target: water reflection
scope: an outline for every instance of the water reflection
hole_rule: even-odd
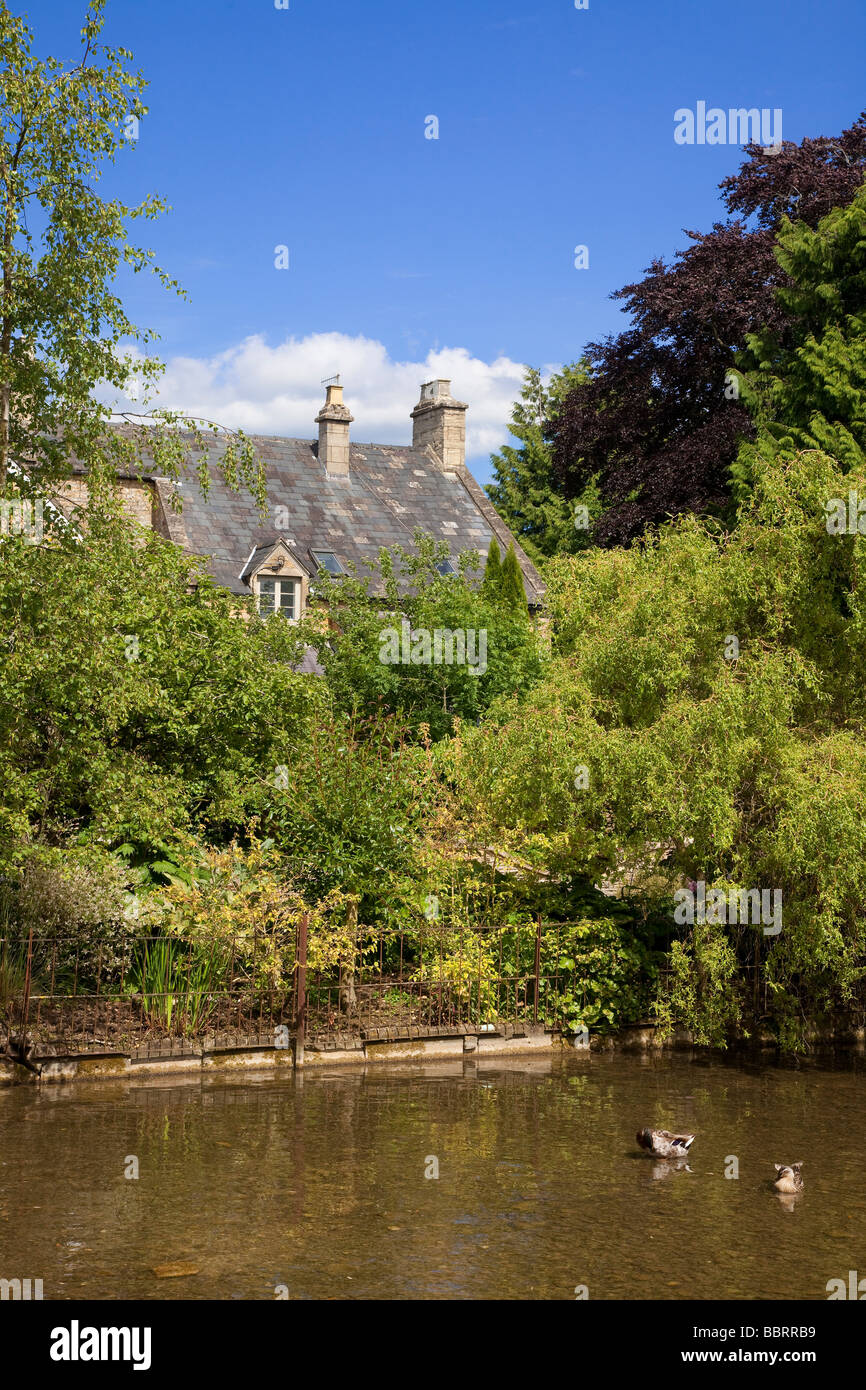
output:
[[[658,1159],[652,1161],[652,1178],[657,1181],[666,1179],[676,1172],[691,1172],[692,1170],[684,1157],[680,1159],[664,1160]]]
[[[412,1070],[318,1073],[287,1080],[86,1083],[71,1087],[21,1086],[0,1091],[0,1277],[41,1277],[47,1298],[272,1298],[282,1284],[293,1298],[573,1298],[576,1285],[587,1285],[590,1298],[825,1298],[827,1280],[866,1266],[866,1203],[860,1183],[864,1134],[862,1065],[773,1067],[704,1058],[569,1054],[560,1057]],[[832,1149],[809,1167],[809,1200],[776,1192],[766,1179],[780,1153],[814,1159],[809,1143],[827,1131],[836,1135]],[[638,1123],[698,1133],[687,1160],[660,1160],[637,1154],[633,1138]],[[153,1268],[177,1264],[197,1268],[196,1275],[158,1279]],[[664,1257],[671,1248],[689,1251],[686,1274]],[[139,1178],[124,1177],[136,1157]]]

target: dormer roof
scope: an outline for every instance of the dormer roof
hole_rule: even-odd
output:
[[[275,533],[272,538],[258,543],[251,552],[238,577],[242,583],[248,584],[253,575],[264,568],[274,568],[274,563],[281,555],[295,564],[302,573],[310,578],[315,572],[309,561],[300,554],[295,542]]]

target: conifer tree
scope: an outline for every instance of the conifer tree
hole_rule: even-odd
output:
[[[575,553],[590,544],[589,526],[583,520],[594,521],[600,510],[595,499],[595,490],[591,489],[592,496],[578,499],[589,504],[586,514],[578,514],[553,476],[552,447],[547,436],[549,422],[556,416],[560,402],[572,388],[585,379],[586,371],[581,363],[567,365],[545,385],[540,369],[527,366],[520,398],[513,407],[509,430],[520,446],[504,445],[500,453],[490,456],[495,480],[486,489],[498,511],[529,556],[537,563],[556,553]]]
[[[740,371],[740,394],[752,414],[759,432],[756,443],[743,445],[732,468],[735,490],[740,497],[750,488],[756,452],[765,456],[817,448],[834,458],[846,473],[866,467],[866,189],[847,207],[834,210],[813,229],[803,222],[785,222],[778,238],[776,257],[788,280],[776,293],[790,325],[783,336],[767,330],[749,335],[747,348],[736,357]]]
[[[502,563],[500,549],[495,534],[491,538],[481,588],[482,595],[491,602],[498,602],[501,588],[501,575]]]
[[[513,545],[510,544],[503,561],[500,572],[500,584],[499,601],[502,607],[513,613],[518,614],[526,611],[526,599],[522,574]]]

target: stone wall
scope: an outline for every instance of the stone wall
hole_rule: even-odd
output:
[[[133,479],[118,480],[117,487],[120,503],[126,515],[138,524],[148,529],[154,529],[167,536],[168,530],[164,516],[162,503],[152,481]],[[88,486],[85,478],[75,477],[57,485],[56,493],[57,501],[66,515],[70,515],[76,507],[86,507],[88,498]]]
[[[541,1025],[499,1025],[495,1031],[478,1032],[467,1027],[451,1033],[446,1028],[410,1031],[427,1036],[386,1036],[398,1030],[378,1030],[386,1037],[333,1039],[336,1045],[325,1047],[308,1046],[296,1061],[292,1049],[278,1048],[260,1038],[247,1046],[203,1045],[183,1039],[168,1039],[127,1052],[103,1052],[66,1056],[36,1056],[42,1068],[41,1079],[11,1062],[0,1060],[0,1084],[57,1084],[75,1080],[171,1076],[193,1073],[213,1074],[269,1069],[278,1077],[298,1066],[308,1070],[337,1065],[359,1066],[468,1060],[547,1053],[561,1045],[560,1034],[546,1031]]]

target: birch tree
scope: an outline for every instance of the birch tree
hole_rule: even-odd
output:
[[[223,435],[220,465],[231,487],[247,484],[264,506],[263,474],[247,439],[212,422],[182,417],[173,411],[144,409],[126,417],[127,429],[108,429],[114,411],[96,398],[142,397],[147,404],[163,368],[149,348],[157,335],[131,321],[117,291],[124,269],[152,275],[169,293],[185,294],[132,233],[168,210],[162,198],[152,193],[135,205],[102,194],[99,183],[118,159],[134,157],[137,133],[147,114],[145,77],[133,68],[130,50],[100,43],[107,0],[90,0],[85,12],[79,57],[73,62],[35,55],[32,30],[0,0],[0,495],[14,481],[16,489],[45,489],[68,472],[73,457],[85,461],[94,481],[140,465],[146,452],[149,469],[177,478],[189,456],[190,440],[179,433],[179,424],[193,431],[200,479],[206,491],[210,434]]]

